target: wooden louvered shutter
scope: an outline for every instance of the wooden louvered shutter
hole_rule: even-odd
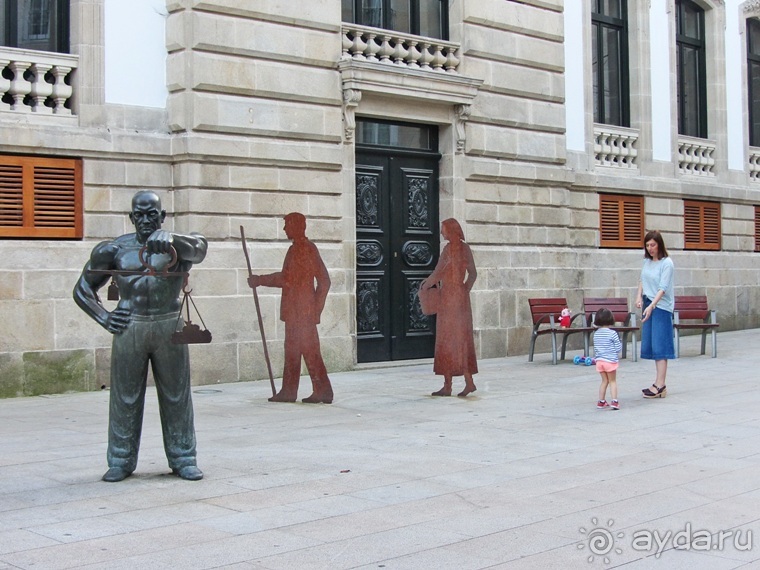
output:
[[[23,227],[24,217],[23,170],[20,165],[6,164],[0,163],[0,232],[7,228],[16,228]]]
[[[600,246],[612,248],[639,248],[643,247],[644,225],[644,198],[640,196],[632,196],[599,194],[600,203],[599,207],[600,219]]]
[[[684,249],[699,250],[721,250],[721,216],[720,203],[684,200]]]
[[[754,215],[755,237],[755,251],[760,253],[760,206],[754,206]]]
[[[81,238],[83,234],[82,180],[81,160],[32,157],[0,156],[0,237],[33,238]]]

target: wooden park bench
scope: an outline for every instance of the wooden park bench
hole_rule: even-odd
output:
[[[557,365],[557,337],[562,336],[561,359],[565,359],[567,341],[570,335],[578,333],[583,334],[585,354],[589,354],[589,332],[594,331],[592,327],[585,326],[585,314],[582,312],[572,315],[569,327],[563,328],[559,324],[561,309],[568,307],[567,300],[563,298],[534,298],[528,300],[530,308],[533,327],[529,352],[529,362],[533,361],[534,352],[536,339],[540,336],[550,334],[552,343],[552,364]],[[580,319],[581,325],[572,326],[576,319]]]
[[[616,325],[609,327],[620,335],[622,343],[622,357],[626,359],[628,339],[630,335],[631,338],[633,356],[632,359],[635,363],[638,360],[637,337],[640,328],[636,323],[636,316],[634,312],[629,311],[627,298],[608,298],[584,297],[583,301],[586,318],[586,326],[592,327],[595,315],[598,310],[602,308],[606,308],[612,312],[615,323]]]
[[[680,355],[680,332],[684,330],[696,330],[701,331],[701,355],[705,354],[707,332],[711,333],[712,339],[712,358],[717,357],[717,331],[718,327],[716,311],[709,309],[706,296],[675,296],[674,301],[675,354],[678,359]],[[684,323],[684,320],[691,321],[700,321]]]

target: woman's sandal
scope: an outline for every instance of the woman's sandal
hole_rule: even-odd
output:
[[[664,398],[667,394],[667,389],[665,385],[659,388],[655,385],[651,386],[653,387],[642,390],[644,398]]]

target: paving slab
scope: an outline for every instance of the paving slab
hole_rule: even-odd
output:
[[[760,568],[760,393],[757,389],[760,365],[760,329],[719,333],[717,358],[699,354],[698,336],[682,339],[682,357],[669,363],[667,398],[645,401],[639,391],[652,383],[654,363],[622,361],[618,377],[621,411],[595,409],[599,378],[593,367],[577,366],[571,360],[552,366],[549,354],[537,354],[532,364],[523,356],[480,361],[476,392],[466,399],[430,397],[443,381],[432,374],[431,360],[374,366],[330,375],[336,394],[333,405],[276,404],[267,402],[269,382],[220,383],[193,388],[201,482],[187,482],[169,474],[163,449],[155,389],[149,387],[139,462],[135,474],[119,484],[104,483],[108,403],[107,391],[0,400],[0,569],[95,569],[174,568],[249,570],[302,569],[493,569],[684,568],[690,570]],[[309,395],[308,377],[302,378],[302,396]]]

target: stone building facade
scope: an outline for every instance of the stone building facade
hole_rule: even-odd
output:
[[[262,379],[268,377],[239,234],[244,226],[255,272],[277,271],[288,247],[281,218],[293,210],[307,215],[307,235],[318,245],[333,282],[319,333],[329,370],[348,370],[363,362],[429,357],[432,324],[420,316],[413,293],[438,256],[438,223],[449,216],[460,220],[480,272],[472,296],[477,351],[482,359],[527,353],[531,328],[528,297],[565,296],[576,313],[584,296],[621,296],[633,303],[642,257],[641,245],[604,234],[603,203],[640,206],[636,224],[662,230],[677,268],[676,294],[706,294],[718,312],[722,331],[760,326],[760,149],[750,145],[752,96],[746,21],[760,18],[758,1],[693,0],[703,13],[705,132],[699,136],[681,135],[677,14],[681,0],[625,3],[627,118],[623,127],[595,121],[595,3],[590,0],[451,0],[443,3],[442,32],[433,37],[375,25],[357,7],[384,4],[382,0],[292,2],[273,0],[71,0],[67,5],[69,48],[67,53],[1,46],[0,158],[71,159],[78,163],[80,236],[54,237],[7,232],[0,237],[0,318],[6,325],[0,345],[0,395],[12,396],[96,389],[108,384],[110,337],[75,306],[70,291],[96,242],[131,231],[127,216],[134,191],[148,187],[162,195],[169,229],[201,232],[210,239],[209,256],[190,275],[193,296],[214,342],[191,347],[195,384]],[[260,299],[275,376],[281,369],[284,326],[278,319],[279,290],[261,289]],[[705,212],[719,217],[703,228]]]

